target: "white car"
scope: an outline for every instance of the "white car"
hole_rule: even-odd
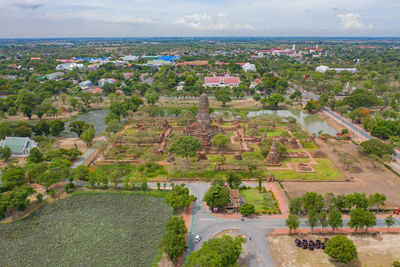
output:
[[[196,235],[194,238],[195,241],[198,242],[202,239],[202,236],[200,235]]]

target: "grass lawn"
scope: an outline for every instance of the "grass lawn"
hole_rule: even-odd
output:
[[[313,142],[302,142],[303,147],[308,151],[319,149],[319,147]]]
[[[149,195],[165,196],[166,192],[160,192],[150,192],[141,194],[137,192],[111,192],[105,193],[91,192],[85,193],[79,192],[68,198],[56,201],[45,205],[30,216],[22,220],[6,224],[0,224],[0,266],[151,266],[159,250],[159,245],[164,232],[164,225],[172,214],[172,210],[165,202],[163,197],[153,197]]]
[[[118,169],[123,170],[124,174],[124,176],[131,177],[133,176],[136,171],[137,167],[138,166],[130,165],[104,165],[97,168],[101,170],[108,172],[106,171],[110,171],[113,169]]]
[[[325,158],[318,158],[314,160],[319,164],[312,165],[316,172],[314,173],[299,173],[294,170],[270,170],[276,178],[274,179],[285,180],[344,180],[345,178],[341,171],[335,167],[329,159]]]
[[[255,206],[255,210],[273,210],[275,209],[274,200],[273,200],[269,191],[265,192],[259,192],[259,190],[255,188],[250,188],[252,189],[240,189],[240,193],[244,198],[246,203],[249,203],[254,205]]]

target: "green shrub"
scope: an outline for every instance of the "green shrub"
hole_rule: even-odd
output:
[[[400,262],[398,261],[394,261],[393,264],[394,267],[400,267]]]
[[[43,194],[39,193],[36,195],[36,198],[39,203],[40,202],[43,200]]]
[[[353,241],[342,235],[339,235],[334,237],[326,242],[326,246],[324,252],[331,257],[339,262],[348,263],[352,260],[356,258],[357,258],[357,250],[353,243]]]
[[[53,198],[56,196],[56,192],[54,188],[52,188],[48,190],[48,194]]]

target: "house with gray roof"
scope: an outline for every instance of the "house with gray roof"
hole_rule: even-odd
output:
[[[3,148],[7,146],[11,149],[12,157],[27,157],[29,153],[31,148],[36,147],[37,147],[37,143],[29,138],[27,137],[7,137],[3,140],[1,140],[1,142],[0,146]]]

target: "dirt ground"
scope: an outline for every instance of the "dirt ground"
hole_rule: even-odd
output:
[[[86,145],[80,138],[57,138],[57,146],[60,148],[68,149],[75,148],[75,146],[83,153],[87,152],[89,148]]]
[[[268,235],[267,239],[272,257],[276,267],[284,266],[309,267],[322,266],[327,267],[332,266],[339,267],[343,266],[350,267],[359,267],[392,266],[393,261],[400,260],[400,244],[398,241],[400,237],[398,234],[381,234],[369,235],[360,234],[356,235],[347,235],[354,243],[358,252],[358,258],[347,264],[339,263],[332,259],[321,250],[319,249],[312,251],[296,247],[294,240],[300,236],[275,235]],[[319,239],[322,240],[326,237],[330,238],[334,236],[319,236],[317,235],[307,236],[302,235],[300,239],[315,240]]]
[[[365,156],[359,153],[356,146],[351,142],[346,142],[343,144],[336,147],[336,152],[333,152],[333,148],[328,146],[326,142],[320,141],[316,141],[321,150],[325,152],[334,163],[344,172],[347,177],[352,177],[352,182],[283,182],[284,187],[291,197],[298,197],[307,192],[314,191],[323,194],[330,192],[337,194],[349,194],[355,192],[360,192],[368,194],[381,193],[385,194],[387,198],[387,203],[386,207],[393,208],[400,206],[400,178],[394,174],[384,166],[380,166],[376,168],[367,160]],[[360,163],[356,163],[347,171],[345,167],[338,159],[338,152],[347,152],[353,155],[360,160]]]
[[[252,109],[261,108],[262,106],[259,101],[255,101],[254,99],[242,99],[238,100],[233,100],[230,102],[226,103],[225,109],[226,108],[235,108],[233,109],[241,108],[245,108]],[[198,105],[198,99],[160,99],[157,103],[161,106],[166,106],[181,107]],[[210,107],[215,108],[222,108],[222,103],[217,101],[214,99],[209,99],[209,101]]]

